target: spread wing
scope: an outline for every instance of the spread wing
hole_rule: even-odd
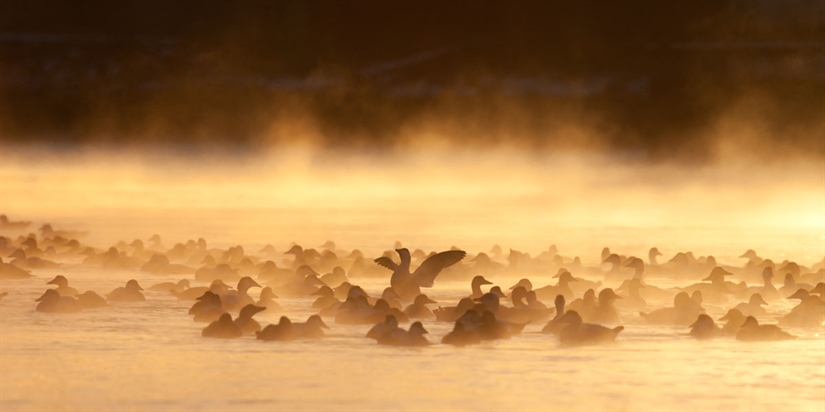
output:
[[[395,271],[398,266],[398,265],[389,258],[385,256],[383,256],[378,258],[374,259],[374,263],[375,262],[379,265],[389,269]]]
[[[419,286],[424,287],[433,287],[435,277],[439,274],[441,270],[458,262],[466,256],[466,252],[459,250],[451,250],[449,251],[441,252],[431,256],[424,260],[420,266],[415,271],[413,275],[418,281]]]

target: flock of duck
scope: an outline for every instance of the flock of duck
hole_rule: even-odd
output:
[[[366,337],[382,345],[407,346],[431,346],[425,322],[449,322],[453,329],[439,340],[443,344],[462,346],[517,336],[530,324],[543,334],[554,335],[563,347],[613,342],[624,329],[623,321],[637,316],[649,324],[684,326],[685,335],[699,340],[729,337],[745,341],[796,339],[785,328],[825,332],[825,259],[808,267],[793,261],[773,262],[748,249],[741,266],[720,265],[713,256],[696,257],[690,252],[680,252],[664,263],[657,260],[663,254],[653,247],[645,260],[638,257],[618,255],[605,248],[601,251],[601,264],[585,266],[579,257],[562,256],[554,246],[534,257],[515,250],[505,252],[499,247],[470,256],[457,248],[437,253],[410,250],[399,245],[374,259],[357,250],[340,250],[331,240],[316,249],[294,245],[281,254],[270,244],[251,255],[242,247],[210,248],[205,239],[189,240],[166,248],[157,234],[146,240],[122,241],[106,249],[97,249],[78,240],[82,233],[55,230],[47,223],[34,233],[6,236],[9,231],[24,231],[30,222],[13,222],[0,214],[0,279],[31,279],[38,271],[58,271],[69,266],[126,270],[171,278],[147,288],[154,293],[167,293],[192,304],[188,312],[194,322],[203,323],[202,337],[230,339],[249,337],[264,341],[283,341],[324,338],[331,324],[364,325]],[[35,312],[72,313],[146,299],[144,288],[134,279],[104,295],[74,289],[65,275],[59,274],[45,284],[51,286],[36,301]],[[313,314],[303,321],[283,315],[277,323],[262,326],[254,317],[259,312],[285,314],[278,300],[283,297],[303,299]],[[423,292],[441,279],[469,282],[469,293],[440,303]],[[389,280],[381,293],[369,294],[355,279]],[[487,278],[506,278],[520,278],[512,287],[496,285]],[[533,282],[554,273],[550,284],[536,287]],[[715,320],[707,309],[726,314]],[[649,302],[673,302],[658,308]],[[783,279],[780,287],[773,285],[776,277]],[[3,282],[4,289],[16,283]]]

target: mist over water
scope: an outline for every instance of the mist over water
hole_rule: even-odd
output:
[[[799,283],[815,300],[825,272],[825,73],[823,3],[818,1],[391,2],[55,1],[0,2],[0,215],[0,258],[0,410],[298,410],[821,411],[825,406],[825,311],[788,298]],[[471,277],[481,275],[504,292],[497,321],[524,309],[512,284],[529,279],[534,290],[561,284],[561,268],[601,293],[612,287],[621,295],[610,320],[584,319],[587,331],[612,331],[607,343],[579,347],[573,324],[555,335],[544,333],[557,293],[539,299],[540,315],[511,336],[456,348],[440,340],[455,330],[453,321],[424,319],[429,346],[403,347],[414,326],[401,320],[402,339],[388,342],[365,337],[373,323],[337,322],[341,307],[322,316],[330,327],[322,339],[264,342],[251,335],[232,340],[202,336],[207,325],[186,314],[194,302],[149,287],[189,279],[193,290],[211,285],[199,272],[222,262],[262,283],[248,291],[251,300],[263,299],[262,286],[271,284],[282,312],[270,308],[254,316],[262,327],[280,324],[282,315],[298,323],[324,310],[312,306],[320,279],[306,274],[305,262],[323,279],[335,264],[345,269],[349,281],[377,300],[400,271],[373,260],[383,255],[404,262],[399,246],[412,250],[411,278],[432,251],[466,256],[440,272],[433,287],[420,290],[441,307],[451,307],[469,295]],[[747,343],[732,334],[699,341],[682,322],[651,322],[653,310],[676,309],[679,290],[721,326],[723,316],[761,290],[765,266],[773,269],[774,296],[755,317],[761,325],[778,325],[798,339]],[[37,300],[60,274],[76,289],[105,295],[135,279],[146,299],[68,313],[41,312]],[[643,261],[645,294],[641,305],[618,282],[643,275],[630,264]],[[142,267],[157,253],[183,268],[179,273],[153,272]],[[315,258],[286,253],[294,245],[334,254]],[[237,276],[228,276],[225,303],[242,292]],[[708,273],[727,269],[721,293]],[[268,279],[263,268],[270,263],[282,270]],[[485,266],[474,261],[483,252],[493,260]],[[662,252],[658,262],[648,257],[653,246]],[[575,299],[587,295],[573,283]]]
[[[472,246],[480,251],[497,244],[538,253],[553,243],[576,255],[591,255],[618,240],[632,249],[625,252],[641,254],[652,246],[734,258],[750,247],[788,258],[816,260],[821,255],[825,228],[825,177],[822,162],[811,160],[746,164],[736,159],[699,165],[648,161],[633,153],[566,152],[546,153],[509,149],[494,151],[410,148],[371,153],[304,147],[277,147],[258,153],[182,155],[153,151],[83,151],[64,154],[48,151],[4,151],[1,168],[3,212],[90,229],[92,238],[109,244],[128,236],[146,238],[155,233],[177,241],[204,236],[225,245],[293,242],[319,244],[330,238],[354,247],[389,245],[396,240],[424,242],[427,247]]]

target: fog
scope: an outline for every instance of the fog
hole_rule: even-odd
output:
[[[86,148],[57,150],[10,146],[3,149],[0,167],[2,212],[14,217],[68,223],[89,228],[101,241],[114,242],[127,235],[146,238],[155,232],[176,240],[200,237],[199,228],[213,230],[212,240],[222,244],[317,243],[330,239],[360,247],[381,243],[420,241],[431,247],[470,246],[480,251],[496,244],[538,252],[553,243],[572,253],[595,257],[600,249],[614,241],[632,245],[628,253],[642,254],[652,245],[676,251],[688,249],[704,254],[725,252],[730,258],[750,247],[805,260],[820,259],[825,241],[825,167],[818,157],[769,158],[751,149],[747,136],[742,142],[718,141],[715,159],[706,162],[650,161],[643,152],[625,151],[527,149],[516,144],[466,149],[445,139],[424,135],[427,144],[406,143],[387,149],[369,151],[314,147],[310,139],[292,139],[301,143],[272,145],[257,151],[202,150],[190,155],[186,147],[123,150]]]

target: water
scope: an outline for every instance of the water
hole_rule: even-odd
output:
[[[382,347],[363,337],[369,326],[343,326],[332,323],[327,338],[319,341],[263,342],[250,338],[226,341],[201,338],[202,324],[194,323],[186,313],[191,302],[180,301],[165,293],[146,291],[146,302],[112,304],[107,308],[63,315],[34,312],[34,302],[55,274],[65,274],[79,291],[93,289],[104,294],[133,277],[145,287],[170,278],[128,271],[75,268],[36,271],[36,279],[2,281],[2,289],[10,293],[0,303],[0,410],[525,410],[717,410],[816,411],[825,406],[825,335],[820,331],[794,331],[802,340],[773,343],[745,343],[728,338],[702,343],[686,337],[686,328],[646,325],[636,314],[623,313],[624,330],[614,345],[562,349],[554,337],[537,333],[543,325],[528,325],[522,336],[459,349],[440,344],[424,348]],[[467,282],[439,281],[429,295],[440,301],[452,301],[470,290]],[[293,319],[308,317],[311,298],[278,299]],[[434,343],[452,328],[449,323],[424,322]],[[381,291],[387,282],[381,279],[355,279],[374,295]],[[278,315],[263,312],[255,316],[262,324],[277,322]],[[495,283],[507,288],[516,279],[493,278]],[[767,308],[774,311],[786,311],[790,306],[778,302]],[[710,307],[713,317],[721,316],[723,308]],[[533,281],[537,286],[549,283],[549,277]]]
[[[746,343],[727,338],[702,343],[686,337],[687,328],[648,325],[634,312],[621,313],[624,330],[613,345],[562,349],[556,338],[538,333],[543,325],[531,324],[515,338],[460,349],[438,344],[424,348],[382,347],[363,337],[370,326],[331,325],[326,340],[264,343],[251,338],[226,341],[201,338],[202,327],[186,314],[189,304],[162,293],[146,291],[146,302],[113,304],[106,308],[67,315],[35,313],[35,302],[56,274],[66,275],[74,288],[105,294],[134,277],[145,287],[174,278],[133,271],[91,269],[72,264],[60,270],[34,270],[35,279],[2,281],[0,290],[10,293],[0,301],[0,410],[520,410],[609,411],[708,410],[820,411],[825,409],[825,332],[793,329],[801,340],[773,343]],[[163,167],[133,170],[121,157],[108,164],[15,159],[5,152],[0,167],[0,211],[14,219],[34,220],[30,231],[49,221],[55,228],[88,231],[82,242],[101,248],[159,233],[166,247],[201,236],[217,249],[242,244],[249,255],[272,243],[282,253],[294,242],[314,247],[331,238],[343,249],[361,248],[367,257],[375,257],[399,240],[411,248],[440,251],[455,245],[472,253],[487,252],[494,243],[537,254],[555,243],[563,256],[580,256],[584,265],[597,266],[601,247],[643,257],[655,245],[668,257],[689,249],[698,256],[713,254],[721,264],[741,266],[740,254],[751,247],[777,262],[790,258],[808,266],[822,260],[825,253],[821,174],[744,170],[750,180],[730,171],[677,172],[684,184],[671,186],[662,169],[602,168],[594,175],[579,172],[588,168],[458,159],[446,175],[413,162],[380,169],[338,161],[305,168],[275,164],[273,173],[265,174],[261,165],[178,174]],[[469,291],[469,282],[441,279],[428,295],[449,304]],[[278,299],[291,318],[304,320],[309,314],[310,298]],[[430,342],[439,342],[453,325],[426,321]],[[388,285],[387,279],[352,279],[374,295]],[[278,315],[263,312],[255,316],[262,325],[278,322]],[[767,307],[778,316],[792,307],[781,301]],[[552,282],[548,274],[531,278],[537,287]],[[505,289],[517,278],[490,278]],[[727,308],[709,306],[709,314],[718,319]]]

